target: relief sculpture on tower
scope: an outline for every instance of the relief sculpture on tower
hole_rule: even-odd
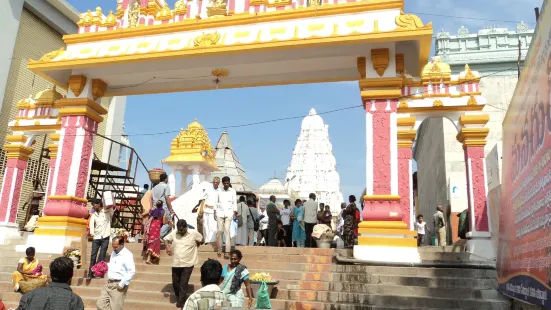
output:
[[[207,13],[208,17],[225,16],[227,16],[227,5],[224,0],[210,0],[211,5],[207,8]]]

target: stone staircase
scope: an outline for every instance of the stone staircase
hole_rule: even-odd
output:
[[[241,247],[244,257],[242,261],[252,273],[259,272],[267,272],[280,282],[276,295],[272,302],[273,309],[329,309],[333,310],[369,309],[373,310],[394,309],[456,309],[499,310],[510,309],[510,301],[495,290],[495,270],[455,268],[434,268],[388,267],[361,265],[340,265],[333,262],[336,250],[256,247]],[[132,282],[125,303],[125,309],[137,310],[142,309],[174,309],[175,298],[171,283],[171,258],[163,251],[159,265],[146,265],[141,255],[141,244],[126,244],[134,254],[137,271],[136,276]],[[15,252],[13,245],[0,246],[0,289],[3,300],[7,307],[16,307],[21,295],[12,291],[11,274],[15,269],[18,261],[24,254]],[[95,309],[95,304],[104,281],[100,279],[89,281],[85,280],[86,270],[78,269],[72,283],[73,291],[81,296],[87,309]],[[425,262],[460,261],[465,259],[468,254],[464,252],[452,252],[458,249],[428,247],[422,249],[422,257]],[[204,246],[200,250],[200,263],[195,269],[190,281],[194,290],[200,288],[199,265],[208,258],[218,259],[212,248]],[[58,255],[36,254],[47,274],[50,260]],[[229,262],[221,259],[221,263],[225,264]]]

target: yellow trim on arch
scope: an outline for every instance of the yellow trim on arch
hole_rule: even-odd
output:
[[[70,223],[78,225],[82,225],[87,226],[87,220],[85,219],[78,218],[67,216],[44,216],[39,218],[38,222],[44,225],[48,225],[47,223],[57,223],[61,222],[66,223]],[[50,196],[49,199],[51,199],[51,197],[56,197],[56,196]],[[58,196],[57,197],[61,197],[62,196]]]
[[[265,51],[267,50],[272,51],[280,49],[288,49],[325,46],[331,45],[334,46],[367,42],[371,43],[392,42],[403,40],[420,40],[424,37],[432,37],[433,32],[432,28],[423,28],[412,30],[396,30],[388,32],[375,32],[363,34],[354,34],[343,36],[333,35],[325,37],[312,37],[308,39],[296,38],[289,40],[281,41],[259,42],[245,44],[223,45],[213,45],[202,48],[189,48],[178,50],[167,50],[142,54],[137,53],[135,54],[101,57],[93,57],[84,59],[62,60],[51,62],[37,62],[29,63],[27,68],[36,73],[43,71],[57,70],[78,69],[90,67],[99,67],[107,65],[130,63],[139,63],[154,60],[164,60],[177,59],[190,56],[201,57],[220,55],[226,55],[232,53],[241,53]],[[66,86],[65,82],[59,86]],[[425,59],[428,60],[428,53]]]
[[[50,229],[37,227],[34,232],[34,235],[53,236],[59,236],[76,237],[80,237],[87,232],[79,230],[57,229]]]
[[[214,28],[227,27],[284,21],[345,14],[361,13],[362,12],[395,9],[403,10],[404,6],[403,0],[372,0],[353,3],[347,3],[335,5],[325,5],[317,7],[308,7],[298,8],[291,10],[283,10],[259,13],[255,14],[245,13],[219,18],[199,19],[193,18],[185,19],[180,22],[120,29],[109,31],[66,35],[62,38],[67,45],[90,42],[157,35]],[[430,44],[428,48],[430,54]]]
[[[378,246],[401,247],[410,247],[412,248],[417,247],[417,240],[414,238],[384,238],[378,237],[358,236],[358,245],[363,246]]]
[[[48,196],[47,200],[69,200],[78,202],[87,203],[88,201],[87,199],[73,196]]]

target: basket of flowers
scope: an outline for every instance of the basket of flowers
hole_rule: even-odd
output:
[[[148,173],[150,181],[155,184],[160,182],[160,175],[166,173],[162,168],[154,168],[150,170],[149,171]]]
[[[125,243],[127,242],[129,237],[130,237],[130,233],[125,229],[123,228],[120,228],[116,229],[112,229],[112,231],[111,233],[113,237],[121,237],[124,239]]]
[[[256,295],[262,283],[264,282],[267,284],[270,297],[270,298],[274,298],[274,294],[276,291],[276,286],[280,282],[274,279],[273,279],[269,273],[261,272],[263,273],[258,273],[252,274],[249,278],[249,279],[253,293],[253,295]]]
[[[67,257],[73,260],[75,266],[80,266],[80,264],[81,254],[79,249],[71,247],[66,249],[63,254],[64,257]]]

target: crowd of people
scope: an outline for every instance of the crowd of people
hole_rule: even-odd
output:
[[[226,303],[233,307],[252,306],[253,301],[248,269],[241,262],[243,255],[238,249],[231,250],[232,245],[247,246],[259,245],[289,247],[316,247],[313,235],[314,226],[321,224],[331,228],[333,218],[329,206],[316,203],[316,194],[310,194],[309,199],[304,201],[297,199],[292,208],[289,200],[284,200],[282,209],[277,206],[275,196],[271,196],[268,204],[257,209],[256,203],[242,196],[238,199],[229,177],[215,178],[194,210],[197,214],[197,230],[182,219],[177,219],[173,224],[174,212],[169,198],[168,176],[164,174],[160,176],[161,182],[141,195],[151,201],[152,208],[144,214],[143,237],[143,247],[147,265],[159,260],[163,242],[167,254],[172,257],[172,285],[177,299],[176,308],[191,310],[203,305]],[[93,241],[87,280],[106,278],[96,305],[98,310],[116,310],[123,309],[124,300],[132,279],[136,272],[133,254],[125,246],[125,238],[118,236],[112,238],[111,229],[114,210],[111,206],[103,207],[101,200],[93,200],[88,232]],[[69,285],[73,274],[74,262],[66,257],[59,257],[50,264],[51,285],[37,289],[23,296],[18,309],[53,309],[43,305],[47,302],[61,309],[83,309],[82,299],[72,292]],[[353,247],[360,213],[354,196],[350,196],[348,205],[344,207],[339,215],[338,228],[346,246]],[[223,267],[217,260],[207,260],[201,268],[201,282],[203,287],[188,298],[189,282],[194,267],[198,262],[198,247],[206,243],[215,245],[218,256],[227,258],[231,262]],[[21,259],[13,276],[14,290],[19,290],[19,282],[37,276],[32,272],[39,265],[33,248],[28,248],[25,258]],[[96,267],[104,262],[110,239],[113,251],[110,256],[106,274],[98,274]],[[241,290],[244,285],[247,295]]]
[[[344,204],[337,220],[333,222],[333,216],[328,205],[316,202],[316,195],[311,193],[308,200],[297,199],[292,208],[290,200],[284,200],[282,209],[276,203],[276,197],[272,195],[266,205],[257,205],[255,201],[247,200],[243,195],[237,199],[236,193],[231,187],[229,177],[224,177],[220,188],[220,179],[215,177],[211,186],[205,190],[203,200],[196,206],[198,231],[202,232],[206,243],[216,245],[220,256],[224,252],[229,253],[230,245],[245,246],[261,245],[278,247],[316,247],[315,239],[312,235],[315,225],[323,224],[331,228],[336,225],[339,234],[347,247],[353,247],[357,234],[357,227],[360,220],[360,210],[357,206],[355,196],[349,196],[349,204]],[[233,238],[231,229],[233,223],[235,231]]]

